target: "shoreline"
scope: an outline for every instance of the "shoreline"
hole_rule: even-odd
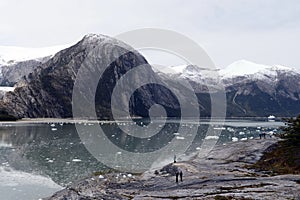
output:
[[[160,169],[150,169],[142,174],[136,176],[126,173],[112,173],[96,176],[89,177],[73,184],[45,199],[50,200],[56,200],[64,198],[73,199],[141,199],[215,199],[221,196],[230,198],[241,199],[245,198],[252,199],[296,199],[300,197],[300,175],[292,175],[292,174],[272,176],[267,172],[259,171],[244,167],[253,164],[260,159],[264,151],[279,140],[278,138],[272,138],[270,139],[256,139],[247,141],[233,142],[229,143],[225,146],[221,145],[216,146],[207,156],[203,157],[196,156],[187,161],[172,163]],[[179,169],[183,171],[183,182],[175,183],[174,169]],[[155,174],[155,170],[159,172]]]
[[[165,118],[156,118],[152,119],[148,118],[142,118],[136,117],[138,118],[127,118],[115,120],[106,120],[88,119],[84,119],[62,118],[26,118],[20,119],[16,121],[0,121],[0,124],[28,124],[33,123],[31,124],[38,123],[69,123],[73,124],[84,123],[104,123],[133,122],[133,120],[151,120],[159,122],[165,122],[166,120]],[[182,121],[186,123],[210,123],[223,124],[227,122],[232,122],[239,121],[248,122],[250,123],[254,121],[256,122],[263,123],[283,123],[282,121],[269,121],[264,118],[258,117],[254,117],[256,118],[224,118],[226,119],[215,118],[209,119],[211,118],[199,118],[201,119],[189,118],[182,119],[174,118],[168,119],[168,121],[172,122],[173,121],[175,122]],[[199,121],[194,121],[197,120]]]

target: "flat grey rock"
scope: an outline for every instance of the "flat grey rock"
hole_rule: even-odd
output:
[[[272,176],[266,172],[256,171],[252,169],[245,168],[245,166],[256,162],[268,147],[278,141],[278,139],[273,138],[261,140],[257,139],[238,142],[233,142],[226,145],[217,146],[205,157],[195,156],[188,161],[172,163],[159,170],[159,174],[154,173],[156,169],[149,170],[141,175],[136,176],[115,173],[107,174],[102,177],[90,177],[74,184],[48,198],[49,200],[68,199],[72,200],[79,199],[214,199],[218,196],[234,197],[234,199],[300,199],[300,175],[291,175],[293,174]],[[183,181],[176,184],[173,172],[177,169],[183,170]]]

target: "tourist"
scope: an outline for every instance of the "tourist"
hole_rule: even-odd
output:
[[[181,183],[183,181],[182,178],[183,174],[181,170],[180,171],[180,177]]]

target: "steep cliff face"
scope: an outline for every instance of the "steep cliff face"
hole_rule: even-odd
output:
[[[87,35],[75,45],[61,51],[45,63],[38,67],[31,73],[21,81],[17,83],[17,86],[14,92],[8,92],[0,103],[1,109],[19,118],[28,117],[53,117],[60,118],[72,117],[72,91],[77,72],[91,51],[97,47],[99,52],[100,57],[96,58],[96,63],[91,63],[90,70],[97,70],[93,64],[100,68],[106,67],[106,64],[110,64],[103,74],[99,82],[95,99],[95,105],[98,118],[111,118],[110,99],[114,86],[120,77],[133,68],[142,64],[147,64],[147,61],[142,56],[127,45],[115,39],[106,36],[98,35]],[[178,114],[178,103],[170,91],[164,89],[156,85],[146,85],[145,87],[138,89],[133,97],[131,102],[123,102],[131,105],[131,115],[148,116],[147,108],[156,103],[164,104],[170,112],[174,115]],[[112,63],[108,63],[110,60],[110,56],[117,52],[123,54],[124,50],[124,46],[128,49],[132,49],[132,51],[126,53]],[[159,83],[159,77],[155,75],[150,66],[147,67],[144,76],[150,77]],[[140,80],[144,77],[138,77]],[[85,90],[89,89],[87,85]]]

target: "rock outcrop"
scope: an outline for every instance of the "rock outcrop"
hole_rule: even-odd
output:
[[[65,198],[70,199],[208,199],[289,199],[298,199],[300,196],[300,175],[273,175],[265,171],[257,171],[244,167],[254,163],[262,156],[262,152],[278,140],[273,138],[264,140],[257,139],[217,146],[205,158],[196,156],[187,161],[174,163],[164,167],[162,171],[170,173],[163,173],[158,169],[152,169],[140,175],[133,176],[132,174],[124,173],[114,173],[90,177],[69,186],[65,189],[56,193],[47,199],[50,200],[56,200]],[[180,168],[183,173],[183,182],[175,183],[175,176],[171,172],[176,168]]]

